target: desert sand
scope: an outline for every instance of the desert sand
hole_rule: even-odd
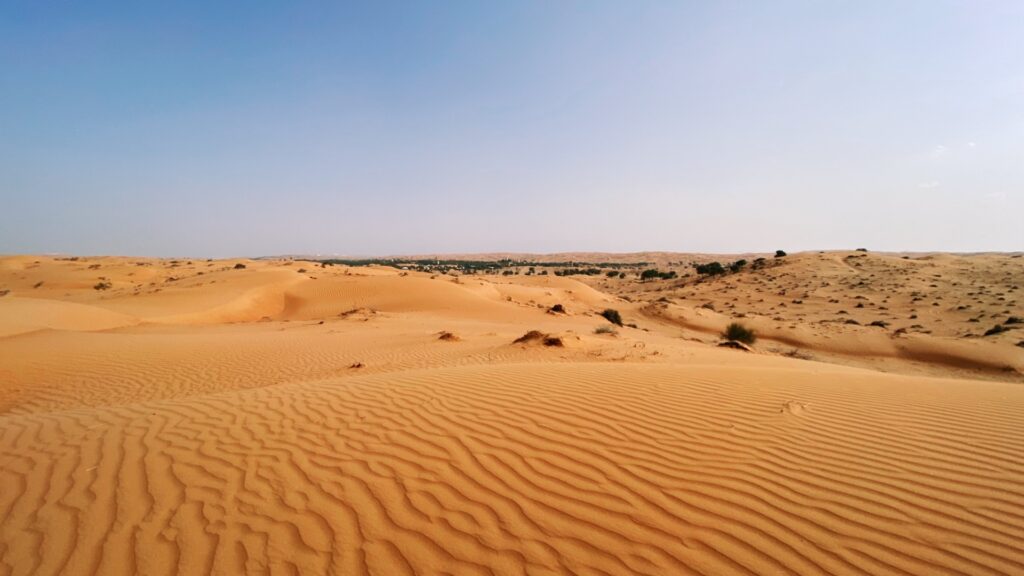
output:
[[[689,263],[717,257],[650,253],[644,259],[681,277],[641,282],[636,277],[436,274],[378,266],[326,266],[300,260],[171,260],[113,257],[0,256],[0,574],[971,574],[1024,574],[1024,326],[1020,287],[1024,282],[1024,258],[1009,254],[877,254],[852,251],[792,254],[762,267],[711,278],[696,277]],[[748,351],[717,347],[723,327],[736,320],[756,330],[760,338]],[[618,309],[626,326],[613,328],[599,313]]]

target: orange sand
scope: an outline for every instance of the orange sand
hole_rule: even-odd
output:
[[[1024,574],[1024,362],[1024,327],[991,337],[976,336],[1007,309],[1021,317],[1014,286],[1024,282],[1024,259],[996,255],[919,257],[798,254],[777,267],[698,283],[513,276],[434,276],[385,268],[320,267],[310,262],[0,257],[0,341],[0,574],[889,574]],[[716,332],[739,316],[763,335],[751,353],[714,347]],[[615,308],[636,327],[597,335],[603,308]],[[561,346],[512,342],[532,329],[560,338]],[[911,312],[920,328],[894,335]],[[833,322],[839,305],[860,324]],[[878,315],[892,324],[884,329],[864,326]],[[986,320],[961,327],[966,312]],[[860,293],[873,306],[851,308]],[[546,313],[559,302],[567,314]]]

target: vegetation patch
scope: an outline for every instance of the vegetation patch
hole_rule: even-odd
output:
[[[750,329],[739,323],[734,322],[728,325],[722,335],[727,341],[732,341],[739,342],[750,345],[754,344],[756,340],[756,335],[754,330]]]
[[[600,315],[613,324],[617,325],[621,327],[623,324],[622,319],[620,314],[617,310],[611,309],[605,309]]]

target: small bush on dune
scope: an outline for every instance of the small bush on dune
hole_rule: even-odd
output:
[[[611,326],[603,325],[598,327],[594,331],[595,334],[609,334],[614,335],[618,332]]]
[[[777,250],[775,253],[775,258],[781,258],[787,256],[786,252],[782,250]]]
[[[997,325],[987,331],[982,335],[987,336],[995,335],[997,334],[1008,331],[1009,329],[1002,325]]]
[[[246,265],[241,263],[237,263],[234,265],[234,269],[245,269],[246,267]]]
[[[613,324],[620,326],[624,325],[620,314],[617,310],[611,309],[605,309],[600,315]]]
[[[753,344],[756,340],[756,336],[753,330],[746,327],[739,323],[730,323],[727,327],[722,335],[725,339],[740,342],[747,344]]]

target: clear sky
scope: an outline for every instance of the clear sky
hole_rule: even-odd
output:
[[[1024,250],[1024,1],[964,1],[536,2],[60,2],[8,0],[0,4],[0,252],[209,256],[327,253],[358,255],[441,252],[598,250],[757,251],[868,247],[877,250]]]

